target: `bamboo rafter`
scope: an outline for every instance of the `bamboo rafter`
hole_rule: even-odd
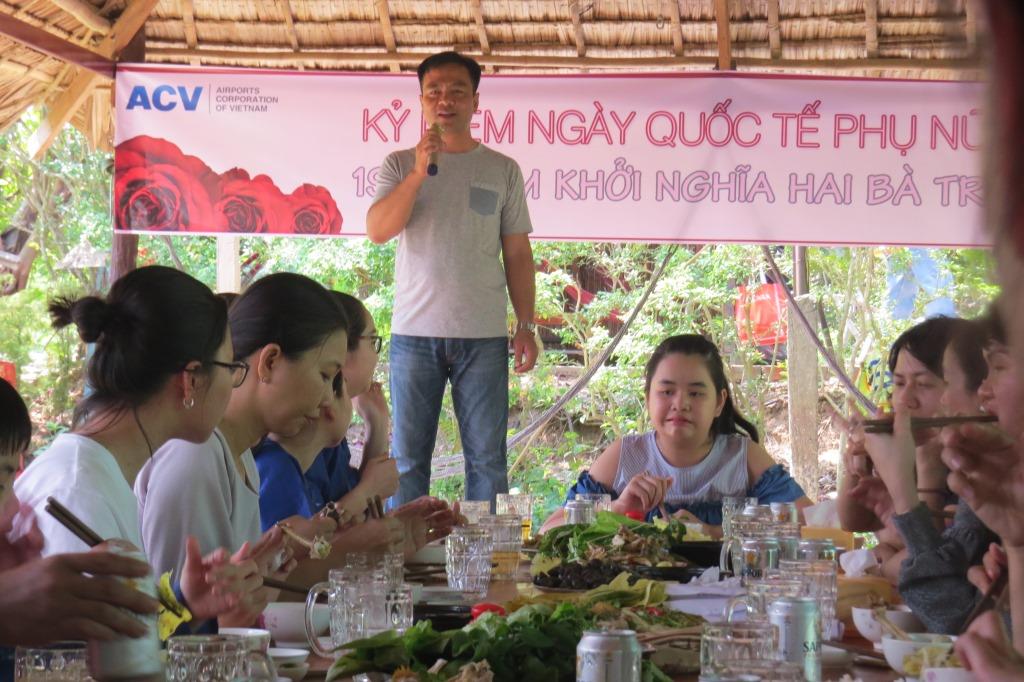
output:
[[[377,11],[385,44],[388,52],[393,54],[397,52],[397,45],[394,32],[392,27],[390,15],[390,6],[388,0],[375,0],[376,11]],[[391,63],[389,66],[392,72],[399,72],[401,67],[396,63]]]

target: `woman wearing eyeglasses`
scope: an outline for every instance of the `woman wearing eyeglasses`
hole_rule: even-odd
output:
[[[49,307],[56,329],[75,324],[82,341],[97,344],[88,364],[88,378],[94,392],[77,406],[72,429],[58,436],[15,482],[13,491],[21,502],[26,526],[36,522],[44,540],[42,556],[81,552],[87,548],[82,540],[46,513],[47,498],[54,497],[101,537],[150,552],[139,529],[138,503],[131,488],[144,464],[170,439],[193,443],[206,441],[224,413],[232,388],[232,340],[228,332],[226,306],[205,285],[177,270],[155,265],[134,270],[115,282],[106,298],[91,296],[53,301]],[[219,544],[205,549],[213,553],[204,559],[193,537],[181,537],[182,562],[174,576],[194,617],[211,618],[236,606],[259,581],[254,562],[230,562]]]
[[[388,407],[380,384],[373,380],[383,342],[370,313],[360,301],[349,294],[333,292],[348,317],[348,355],[342,372],[344,379],[336,408],[322,411],[317,435],[301,434],[293,437],[271,434],[255,452],[261,479],[260,503],[264,527],[293,516],[311,516],[332,502],[342,518],[362,521],[368,497],[391,497],[398,490],[398,470],[388,451],[390,423]],[[423,498],[401,508],[381,522],[372,520],[344,530],[336,536],[335,548],[340,551],[373,549],[405,540],[409,550],[415,550],[427,529],[433,530],[432,536],[439,537],[454,523],[454,516],[442,500]],[[365,426],[362,460],[358,468],[351,466],[351,454],[346,436],[353,409],[361,416]]]
[[[141,509],[143,535],[159,570],[179,569],[183,561],[183,537],[197,535],[201,547],[228,546],[239,559],[253,558],[264,576],[284,577],[296,565],[282,549],[284,543],[280,529],[272,528],[263,534],[259,504],[260,479],[251,450],[269,432],[296,435],[317,421],[333,395],[333,387],[346,357],[346,316],[329,292],[311,279],[292,273],[276,273],[256,281],[231,304],[228,317],[234,348],[234,384],[226,411],[210,438],[199,444],[178,440],[167,443],[143,469],[135,486]],[[218,619],[221,626],[250,626],[275,594],[264,589],[259,597]],[[337,525],[331,519],[321,519],[317,534],[331,535]]]

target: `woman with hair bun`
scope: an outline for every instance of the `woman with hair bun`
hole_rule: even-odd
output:
[[[155,451],[171,438],[205,441],[223,414],[232,384],[231,341],[227,330],[225,305],[206,286],[180,271],[156,265],[135,270],[115,282],[106,298],[57,299],[49,305],[55,329],[75,325],[82,340],[96,345],[88,366],[88,379],[94,392],[77,406],[71,431],[59,435],[13,484],[21,504],[30,507],[43,537],[42,556],[81,552],[85,544],[44,510],[50,496],[64,505],[102,538],[143,549],[137,501],[131,489],[140,470]],[[254,585],[256,565],[251,561],[230,565],[226,551],[218,551],[203,559],[193,537],[182,543],[188,557],[179,573],[181,595],[196,618],[209,618],[234,607]]]

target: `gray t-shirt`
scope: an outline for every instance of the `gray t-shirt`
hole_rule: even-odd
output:
[[[440,154],[438,175],[427,178],[419,190],[409,222],[399,237],[396,261],[396,280],[392,333],[413,336],[453,338],[493,338],[507,335],[507,295],[505,273],[500,258],[502,236],[532,232],[521,169],[514,160],[481,144],[468,153]],[[381,166],[375,202],[385,197],[411,172],[415,164],[414,148],[391,153]]]
[[[217,429],[205,443],[198,444],[176,439],[168,441],[150,459],[137,476],[135,486],[143,542],[150,560],[158,574],[172,569],[180,577],[185,557],[186,536],[195,535],[204,556],[221,547],[234,554],[245,542],[255,543],[262,537],[259,504],[259,476],[251,451],[246,450],[240,458],[246,477],[240,475],[223,434]]]

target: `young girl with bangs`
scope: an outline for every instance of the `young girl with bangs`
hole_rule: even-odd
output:
[[[689,334],[668,337],[655,350],[647,364],[645,374],[645,401],[653,429],[645,434],[631,435],[614,440],[567,493],[570,500],[580,493],[610,493],[613,512],[640,512],[649,518],[659,513],[662,502],[670,513],[717,527],[722,522],[721,501],[726,496],[757,497],[762,504],[776,501],[795,502],[801,507],[811,504],[801,488],[781,466],[775,463],[758,441],[757,428],[739,413],[733,402],[722,359],[716,346],[701,335]],[[563,510],[559,510],[544,524],[546,529],[563,523]]]

